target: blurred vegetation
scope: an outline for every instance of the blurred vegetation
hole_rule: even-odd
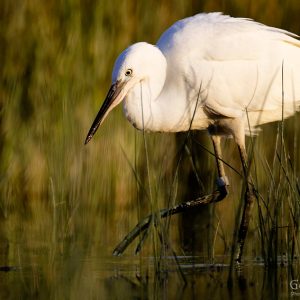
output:
[[[110,255],[114,245],[134,226],[138,219],[154,209],[163,207],[171,201],[177,203],[213,191],[216,171],[214,158],[196,144],[195,139],[207,148],[212,150],[207,133],[193,133],[179,166],[179,176],[175,177],[179,148],[185,138],[185,134],[147,134],[145,138],[148,146],[149,164],[147,168],[143,137],[123,117],[121,108],[116,109],[108,118],[89,146],[83,146],[85,136],[110,84],[112,66],[117,55],[130,44],[143,40],[154,44],[163,31],[176,20],[204,11],[222,11],[233,16],[247,17],[300,34],[300,6],[298,0],[258,0],[254,1],[194,0],[129,1],[57,0],[44,1],[32,0],[2,0],[0,6],[0,57],[1,61],[0,78],[0,265],[27,265],[39,280],[33,284],[26,282],[28,295],[36,292],[42,285],[47,289],[65,275],[57,276],[57,260],[65,266],[63,273],[68,272],[73,286],[80,280],[80,270],[74,271],[79,259],[93,255]],[[299,255],[299,238],[298,227],[299,209],[296,186],[300,171],[299,143],[300,135],[298,115],[284,123],[284,147],[276,144],[277,124],[266,125],[263,132],[254,142],[255,163],[253,170],[264,203],[258,203],[247,243],[247,254],[268,257],[285,253],[293,248]],[[178,253],[198,253],[211,259],[214,255],[230,253],[234,228],[240,205],[242,181],[232,170],[227,171],[231,182],[230,197],[223,202],[192,215],[172,218],[168,242]],[[225,160],[240,171],[235,145],[229,140],[224,143]],[[283,154],[280,164],[275,152]],[[145,254],[151,254],[153,249],[145,247]],[[3,294],[11,293],[6,285]],[[37,264],[43,269],[36,272]],[[152,196],[149,202],[149,188]]]

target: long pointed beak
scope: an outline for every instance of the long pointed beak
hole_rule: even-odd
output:
[[[110,88],[106,97],[93,123],[88,133],[85,142],[86,145],[91,139],[96,132],[98,128],[104,120],[110,111],[122,101],[125,95],[123,88],[125,83],[126,82],[116,81]]]

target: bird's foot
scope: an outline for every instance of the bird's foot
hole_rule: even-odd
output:
[[[218,177],[216,181],[216,183],[219,189],[220,188],[225,186],[229,186],[229,181],[227,176],[222,176],[224,177]]]
[[[221,194],[222,199],[226,197],[228,194],[228,188],[227,188],[229,185],[229,181],[227,177],[228,176],[221,176],[223,177],[218,177],[216,181],[216,182],[218,189],[218,190]]]
[[[240,265],[242,262],[242,258],[243,244],[242,245],[239,241],[238,249],[236,255],[235,261],[237,265]]]

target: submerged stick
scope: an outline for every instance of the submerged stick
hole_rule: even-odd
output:
[[[159,211],[160,218],[164,218],[175,214],[182,213],[195,208],[205,205],[223,200],[227,196],[228,192],[226,186],[220,186],[218,190],[215,191],[211,194],[200,197],[194,200],[185,202],[168,209],[168,208]],[[143,219],[136,225],[132,231],[128,233],[125,237],[116,247],[113,252],[113,256],[120,256],[125,250],[133,241],[136,237],[150,226],[152,219],[158,214],[154,213],[149,215]]]

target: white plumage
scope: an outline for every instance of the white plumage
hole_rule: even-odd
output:
[[[293,114],[300,101],[300,43],[296,35],[283,30],[266,26],[247,19],[233,18],[216,13],[211,14],[202,14],[179,21],[167,30],[158,41],[157,45],[167,59],[169,75],[166,79],[166,83],[170,82],[175,86],[171,87],[179,92],[177,87],[180,80],[176,78],[176,74],[181,74],[181,80],[185,91],[194,90],[194,95],[201,85],[201,94],[200,109],[204,109],[209,116],[209,112],[219,116],[234,118],[243,118],[248,128],[248,122],[245,116],[248,111],[251,127],[264,123],[279,120],[282,116],[282,100],[284,100],[285,117]],[[202,116],[198,119],[196,114],[194,128],[201,128],[201,123]],[[195,96],[189,96],[185,98],[187,103],[194,101]],[[284,99],[281,97],[284,90]]]
[[[237,261],[240,262],[250,219],[251,211],[256,195],[247,164],[247,154],[245,146],[245,134],[254,132],[258,125],[269,122],[277,121],[292,115],[299,109],[300,101],[300,44],[298,36],[289,32],[260,24],[248,19],[234,18],[217,13],[197,15],[177,22],[161,35],[156,46],[146,43],[135,43],[121,53],[115,63],[112,79],[112,85],[104,102],[87,136],[85,143],[89,142],[99,126],[111,110],[123,100],[124,111],[128,119],[136,128],[145,130],[171,132],[185,131],[191,129],[208,129],[212,138],[219,177],[217,181],[218,191],[213,201],[219,201],[225,198],[228,193],[228,181],[221,158],[220,135],[232,135],[237,144],[241,160],[246,187],[244,207],[238,235]]]
[[[300,100],[300,42],[297,35],[280,29],[266,26],[248,19],[234,18],[217,13],[201,14],[178,21],[162,34],[156,46],[144,42],[133,44],[120,54],[115,64],[112,78],[113,86],[88,135],[87,143],[111,109],[124,100],[124,111],[130,122],[139,129],[154,131],[172,132],[185,131],[189,129],[204,129],[216,124],[219,129],[214,133],[240,135],[253,131],[255,126],[265,123],[280,120],[284,109],[284,117],[290,116],[299,108]],[[236,120],[224,126],[218,121],[229,118]]]

